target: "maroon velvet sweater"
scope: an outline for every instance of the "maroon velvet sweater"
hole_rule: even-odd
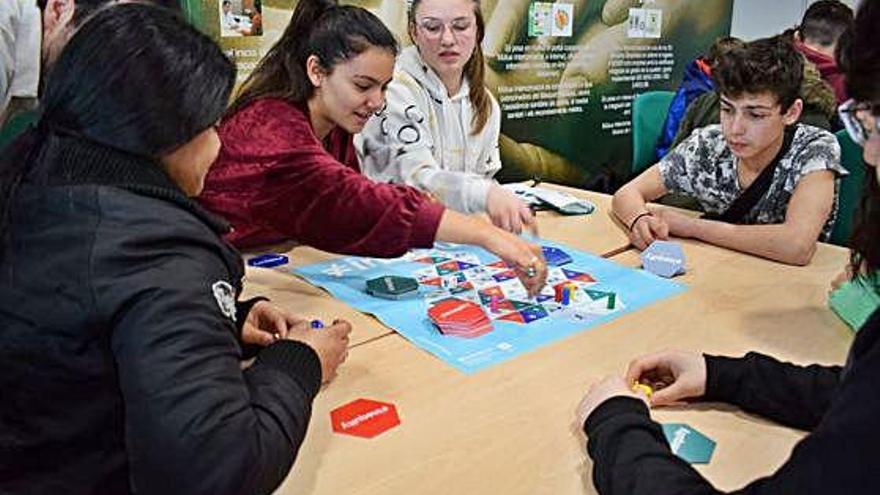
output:
[[[234,227],[227,239],[241,249],[292,240],[331,252],[380,257],[400,256],[412,247],[432,247],[444,207],[416,189],[404,186],[375,183],[360,173],[351,135],[336,127],[322,143],[314,133],[306,110],[280,99],[266,98],[252,102],[225,119],[218,130],[222,144],[218,158],[208,175],[200,201],[205,207],[227,219]]]

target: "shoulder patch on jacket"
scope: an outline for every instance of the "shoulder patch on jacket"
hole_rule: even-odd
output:
[[[222,313],[234,322],[236,321],[236,315],[235,292],[234,288],[228,282],[220,280],[216,282],[212,285],[212,291],[215,299]]]

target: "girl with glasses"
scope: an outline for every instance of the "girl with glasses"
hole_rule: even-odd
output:
[[[428,192],[450,208],[465,213],[487,212],[495,225],[515,233],[534,226],[534,219],[528,207],[514,195],[497,184],[492,178],[502,168],[498,146],[501,121],[499,105],[484,85],[484,60],[481,45],[484,34],[484,21],[478,0],[413,0],[408,11],[408,32],[414,45],[403,50],[396,64],[394,79],[389,86],[385,108],[369,123],[355,142],[366,174],[377,181],[407,184]]]

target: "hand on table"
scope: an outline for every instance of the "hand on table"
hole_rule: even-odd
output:
[[[518,236],[494,227],[490,227],[493,231],[488,235],[485,248],[512,266],[531,297],[535,296],[545,286],[548,273],[547,265],[540,246],[526,241]]]
[[[654,390],[649,402],[653,406],[681,405],[684,400],[702,397],[705,393],[707,374],[705,358],[697,353],[681,351],[663,351],[637,358],[630,363],[625,378],[627,384],[638,382],[649,386]]]
[[[267,301],[259,301],[251,307],[242,328],[242,343],[264,346],[269,345],[280,338],[286,337],[291,327],[307,321]]]
[[[512,192],[496,184],[491,184],[486,201],[487,212],[493,224],[502,229],[515,234],[520,234],[524,227],[537,236],[537,225],[536,220],[529,207]]]
[[[337,369],[345,360],[348,354],[349,335],[352,330],[351,324],[347,320],[333,320],[333,325],[319,329],[313,329],[306,320],[290,328],[285,338],[301,342],[311,347],[318,355],[322,369],[322,382],[327,383],[335,377]]]
[[[658,215],[651,214],[649,215],[644,215],[636,219],[634,224],[631,225],[631,229],[628,235],[631,243],[639,250],[643,250],[656,240],[665,240],[669,238],[670,228],[666,221]]]
[[[701,219],[683,214],[669,209],[662,209],[656,212],[656,217],[667,226],[669,235],[681,238],[693,238],[697,236],[698,223]]]
[[[582,427],[590,415],[596,408],[607,400],[618,396],[633,397],[644,401],[648,406],[648,399],[643,392],[635,392],[622,377],[617,375],[608,376],[600,381],[593,384],[586,395],[579,404],[577,412],[578,425]]]

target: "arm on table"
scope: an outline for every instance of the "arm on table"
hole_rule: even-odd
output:
[[[233,320],[222,314],[211,288],[211,281],[225,271],[214,253],[199,238],[169,254],[165,238],[140,241],[138,258],[121,258],[111,253],[96,256],[96,273],[115,273],[124,275],[97,280],[98,300],[108,301],[102,311],[113,324],[111,347],[117,364],[119,385],[125,404],[125,447],[128,452],[129,474],[133,490],[148,493],[270,493],[283,481],[292,466],[308,426],[313,398],[318,392],[322,375],[320,359],[314,350],[301,342],[281,341],[261,350],[254,364],[242,372]]]
[[[614,195],[612,199],[612,210],[614,214],[628,230],[629,239],[636,248],[644,249],[656,239],[664,240],[668,238],[669,228],[664,219],[654,214],[645,204],[664,195],[668,192],[661,176],[659,165],[653,165],[631,181],[620,188]]]
[[[816,249],[816,244],[823,227],[832,209],[834,200],[834,177],[832,172],[823,170],[807,174],[797,185],[789,203],[785,220],[782,224],[768,225],[737,225],[705,219],[691,218],[672,212],[663,212],[660,216],[664,218],[669,225],[671,235],[696,238],[712,244],[794,265],[805,265],[809,263]]]

